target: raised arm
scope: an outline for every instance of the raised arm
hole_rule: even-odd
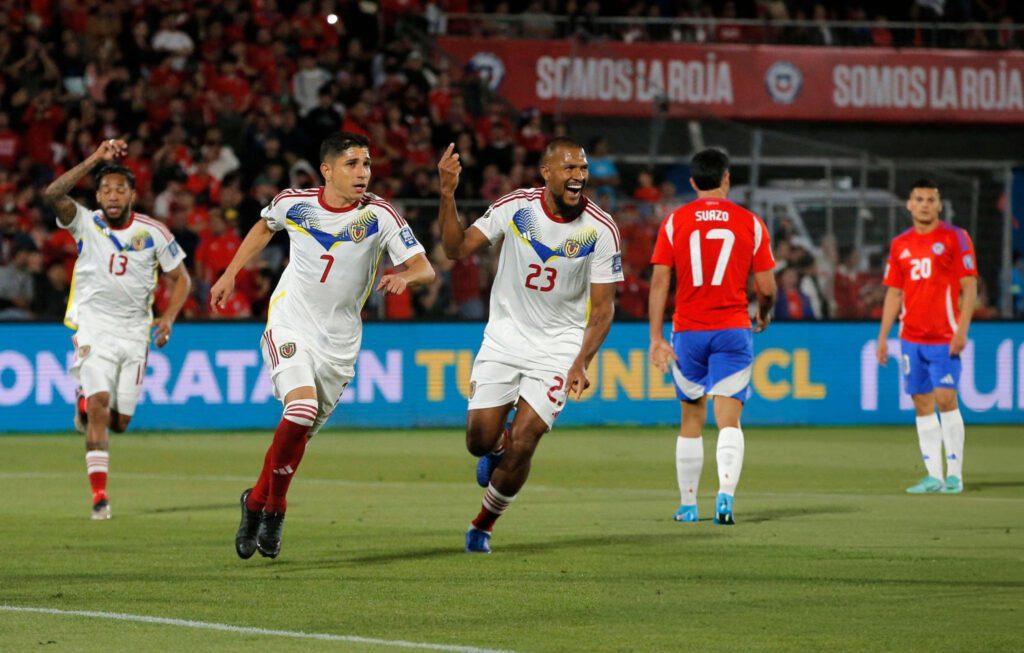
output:
[[[112,161],[124,155],[127,151],[127,144],[124,140],[109,139],[102,142],[95,152],[84,161],[62,175],[50,184],[44,192],[44,200],[53,208],[61,225],[67,227],[72,221],[76,213],[75,202],[68,195],[71,189],[98,164]]]
[[[273,232],[262,218],[250,230],[236,252],[230,263],[222,275],[211,288],[210,295],[210,304],[214,309],[223,308],[226,301],[234,291],[234,281],[237,274],[248,263],[251,258],[265,248],[273,236]]]
[[[463,227],[459,219],[454,194],[458,184],[461,167],[458,154],[454,152],[454,143],[451,143],[442,156],[438,164],[440,191],[439,221],[441,226],[443,247],[447,258],[458,260],[465,258],[490,245],[490,241],[486,237],[479,229],[468,229]]]
[[[575,392],[577,400],[590,385],[586,370],[609,333],[614,314],[615,283],[592,283],[590,299],[591,305],[588,321],[584,332],[581,350],[569,370],[566,383],[566,390],[569,395]]]

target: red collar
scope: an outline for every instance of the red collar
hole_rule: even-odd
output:
[[[324,194],[325,186],[320,186],[318,193],[318,201],[322,208],[334,213],[344,213],[355,209],[359,204],[362,198],[358,199],[350,205],[340,208],[333,207],[327,204],[324,198]]]

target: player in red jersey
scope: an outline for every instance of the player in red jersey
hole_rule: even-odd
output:
[[[943,222],[939,217],[942,207],[939,190],[932,180],[922,179],[913,184],[906,206],[913,219],[913,227],[896,237],[892,242],[884,280],[887,289],[876,350],[879,363],[884,366],[888,359],[888,334],[898,314],[900,319],[900,358],[905,390],[913,397],[920,448],[928,474],[918,483],[906,489],[909,494],[963,491],[962,471],[965,428],[959,409],[956,391],[961,371],[960,355],[967,343],[967,336],[977,296],[977,268],[973,245],[966,231]],[[946,452],[947,470],[943,481],[942,456],[943,444]]]
[[[733,498],[741,472],[744,447],[740,418],[748,392],[753,357],[752,334],[746,291],[749,274],[754,273],[757,298],[757,333],[767,328],[777,292],[773,272],[774,264],[767,229],[759,217],[726,199],[730,186],[729,159],[720,149],[704,149],[691,159],[691,183],[699,198],[675,210],[662,224],[654,251],[649,307],[651,362],[665,372],[671,370],[682,405],[682,417],[675,455],[681,503],[673,519],[691,523],[699,520],[696,502],[698,484],[703,464],[702,428],[707,416],[707,396],[714,396],[714,413],[718,428],[717,461],[720,486],[716,501],[716,524],[734,524]],[[674,266],[677,285],[672,346],[663,337],[663,317]]]

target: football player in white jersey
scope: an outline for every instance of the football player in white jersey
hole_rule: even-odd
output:
[[[135,409],[145,375],[151,328],[157,348],[169,343],[174,322],[188,296],[191,281],[183,262],[185,255],[166,226],[152,218],[133,211],[135,180],[131,170],[111,163],[128,152],[123,140],[111,139],[104,141],[90,157],[51,183],[43,196],[57,214],[58,225],[74,235],[78,248],[65,324],[78,332],[73,338],[76,356],[71,372],[81,383],[76,407],[75,426],[86,435],[86,464],[93,496],[92,520],[106,520],[112,515],[106,489],[109,466],[108,428],[119,433],[126,431]],[[96,173],[99,210],[90,211],[68,196],[70,189],[99,164],[106,164]],[[151,308],[159,269],[169,276],[174,285],[167,311],[154,321]]]
[[[615,284],[623,280],[618,229],[611,217],[583,195],[589,173],[584,149],[569,138],[555,138],[544,148],[540,170],[546,184],[543,188],[521,189],[499,199],[468,229],[459,222],[454,196],[462,166],[451,144],[438,163],[441,193],[440,218],[444,248],[449,259],[461,259],[504,239],[490,301],[490,316],[472,372],[467,427],[467,449],[478,458],[477,482],[486,489],[482,507],[466,534],[466,552],[490,553],[489,542],[494,523],[503,514],[528,478],[532,456],[542,436],[552,427],[570,392],[579,397],[590,384],[585,370],[610,331],[614,309]],[[517,411],[509,429],[504,427],[512,407]]]
[[[271,375],[276,397],[284,403],[284,412],[265,458],[263,469],[254,487],[241,493],[241,521],[235,540],[237,554],[245,560],[258,550],[264,557],[276,557],[280,551],[287,490],[304,453],[307,441],[327,421],[352,377],[361,342],[361,308],[372,289],[380,257],[386,252],[395,266],[405,265],[403,271],[382,276],[376,290],[398,295],[410,288],[431,283],[435,273],[410,227],[391,205],[366,190],[371,176],[369,144],[364,136],[339,131],[325,139],[321,146],[321,173],[326,182],[321,188],[283,190],[262,212],[262,218],[247,235],[223,275],[210,290],[214,308],[226,301],[233,289],[235,275],[267,244],[276,231],[286,230],[290,239],[290,261],[271,297],[267,326],[260,342],[264,361]]]

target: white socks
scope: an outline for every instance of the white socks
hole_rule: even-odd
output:
[[[943,479],[942,460],[942,446],[944,429],[935,413],[924,416],[916,416],[916,422],[921,453],[928,475],[938,479]],[[960,420],[961,448],[963,440],[963,424]],[[958,417],[960,411],[955,411]]]
[[[717,461],[719,480],[719,492],[734,496],[742,469],[744,449],[744,440],[742,431],[735,427],[727,427],[720,430],[717,446]]]
[[[697,504],[697,498],[698,486],[704,460],[703,437],[694,438],[678,436],[676,444],[676,459],[677,479],[681,498],[680,505],[692,506]]]
[[[959,408],[952,411],[940,413],[941,423],[941,435],[946,454],[947,476],[956,476],[962,480],[963,454],[965,438],[965,427]]]

